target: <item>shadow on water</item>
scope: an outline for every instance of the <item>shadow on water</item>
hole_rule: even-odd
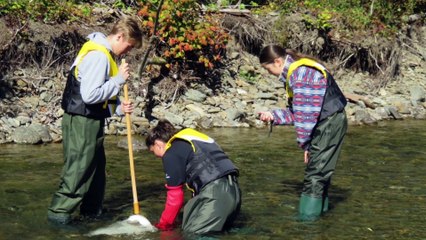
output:
[[[63,164],[61,144],[54,144],[30,146],[24,145],[2,145],[0,149],[0,239],[100,239],[104,240],[129,239],[175,240],[222,239],[230,240],[249,239],[263,240],[284,239],[334,240],[347,239],[426,239],[426,231],[423,226],[426,219],[426,194],[424,169],[426,169],[426,125],[424,121],[383,122],[376,126],[350,127],[329,191],[331,210],[315,223],[298,222],[296,218],[304,171],[303,152],[295,145],[293,128],[277,127],[268,139],[266,129],[214,129],[205,131],[220,144],[240,170],[239,180],[242,192],[242,204],[241,213],[232,228],[223,233],[204,236],[185,235],[178,229],[168,232],[149,232],[138,235],[99,236],[87,237],[88,232],[128,218],[133,212],[133,203],[129,172],[127,151],[116,147],[120,137],[108,136],[105,142],[107,158],[107,186],[104,205],[107,214],[97,220],[80,219],[77,212],[74,225],[60,227],[49,224],[46,219],[46,212],[53,193],[58,186],[60,173]],[[164,176],[161,161],[146,151],[134,153],[138,198],[142,215],[154,223],[159,219],[164,206],[165,197]],[[185,199],[189,200],[190,194],[186,191]]]

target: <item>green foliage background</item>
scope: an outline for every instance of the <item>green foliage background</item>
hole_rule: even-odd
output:
[[[384,0],[306,0],[302,1],[298,0],[281,0],[279,1],[270,1],[266,11],[274,10],[278,11],[282,14],[286,14],[298,11],[303,13],[305,21],[314,28],[328,31],[332,29],[350,35],[350,32],[354,32],[362,31],[378,33],[384,35],[393,35],[401,26],[407,22],[409,16],[413,14],[424,14],[426,9],[426,0],[396,0],[392,1]]]
[[[67,21],[71,21],[88,17],[91,12],[91,5],[87,3],[91,1],[80,1],[76,0],[72,1],[50,0],[0,0],[0,16],[5,16],[5,15],[17,17],[19,20],[24,21],[29,19],[46,23],[61,23]]]
[[[246,9],[250,10],[252,15],[266,16],[272,12],[284,16],[296,12],[300,14],[308,27],[327,33],[331,31],[349,39],[360,38],[373,35],[381,37],[394,38],[398,32],[409,20],[411,15],[418,14],[423,22],[425,18],[426,0],[296,0],[222,0],[219,5],[217,0],[207,1],[183,0],[165,0],[161,15],[157,36],[159,40],[156,46],[156,54],[162,58],[161,63],[170,69],[174,66],[178,68],[172,71],[181,71],[185,68],[207,70],[217,68],[226,57],[226,46],[229,39],[225,30],[220,25],[221,16],[219,12],[221,8]],[[85,22],[90,22],[94,8],[106,8],[124,12],[129,15],[139,15],[149,37],[152,32],[155,18],[155,6],[159,4],[160,0],[122,0],[100,1],[76,0],[0,0],[0,17],[10,18],[9,23],[21,25],[28,20],[42,22],[46,24],[69,23],[74,21]],[[285,36],[287,33],[278,32],[276,34]],[[271,29],[271,31],[280,31],[280,29]]]
[[[424,14],[426,7],[426,0],[330,0],[244,0],[240,1],[234,0],[222,0],[219,7],[216,1],[193,1],[194,3],[203,4],[210,11],[217,11],[218,9],[230,6],[235,8],[252,10],[252,13],[263,15],[275,10],[281,14],[285,14],[303,9],[304,18],[308,24],[315,28],[326,30],[332,29],[343,32],[358,31],[373,31],[387,35],[393,33],[405,23],[410,15],[415,14]],[[46,23],[60,23],[69,21],[82,20],[89,18],[93,8],[102,4],[95,1],[81,0],[0,0],[0,16],[8,15],[16,17],[23,21],[29,19]],[[159,0],[141,0],[137,1],[115,0],[110,2],[110,7],[124,11],[137,12],[142,5],[151,4],[153,5],[158,4]],[[235,6],[238,2],[240,6]]]

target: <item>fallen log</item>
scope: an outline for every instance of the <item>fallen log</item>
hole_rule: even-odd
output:
[[[370,102],[368,98],[364,96],[352,93],[344,93],[345,98],[349,101],[355,103],[361,101],[366,105],[364,106],[368,107],[372,109],[374,109],[376,108],[374,104]]]

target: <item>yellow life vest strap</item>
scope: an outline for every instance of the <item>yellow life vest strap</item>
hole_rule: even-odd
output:
[[[208,142],[210,143],[214,142],[214,140],[208,136],[202,133],[190,128],[187,128],[180,131],[170,138],[168,142],[166,144],[166,150],[171,147],[171,143],[177,138],[182,139],[188,141],[191,145],[193,149],[194,153],[195,151],[195,147],[193,143],[192,144],[192,140],[196,140],[204,142]]]
[[[187,182],[186,184],[185,184],[187,189],[191,192],[192,192],[193,196],[195,193],[195,189],[191,188],[188,184]]]
[[[286,88],[287,96],[289,97],[293,97],[293,92],[290,88],[290,77],[295,69],[296,69],[301,66],[305,66],[312,67],[320,71],[321,71],[325,78],[327,78],[327,74],[326,69],[324,66],[317,62],[311,59],[307,58],[302,58],[292,63],[289,67],[286,78]]]
[[[84,57],[85,56],[91,51],[100,51],[104,53],[107,57],[110,65],[109,74],[110,77],[114,76],[118,74],[118,67],[115,61],[109,51],[106,47],[102,45],[89,40],[83,45],[78,54],[76,59],[75,76],[77,80],[78,74],[78,66],[81,62]],[[116,104],[112,105],[111,114],[115,113]],[[108,101],[105,101],[103,108],[106,109],[108,105]],[[116,101],[117,99],[116,95],[109,100],[111,100]]]
[[[78,54],[76,60],[76,62],[75,75],[77,79],[78,70],[78,66],[81,62],[85,55],[87,55],[90,51],[94,51],[95,50],[103,52],[108,58],[110,64],[110,68],[109,75],[110,77],[114,76],[118,74],[118,69],[117,65],[109,51],[106,47],[102,45],[89,40],[83,45]]]

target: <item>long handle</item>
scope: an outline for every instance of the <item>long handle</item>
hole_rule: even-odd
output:
[[[134,214],[137,214],[136,215],[140,213],[139,203],[138,201],[136,184],[135,173],[134,163],[133,152],[132,138],[131,129],[131,122],[130,113],[126,113],[125,115],[126,119],[127,137],[129,156],[130,169],[131,179],[132,190],[133,200]],[[129,101],[128,92],[128,87],[126,82],[123,87],[124,91],[124,95],[125,101]],[[125,63],[125,59],[123,59],[121,63]]]

